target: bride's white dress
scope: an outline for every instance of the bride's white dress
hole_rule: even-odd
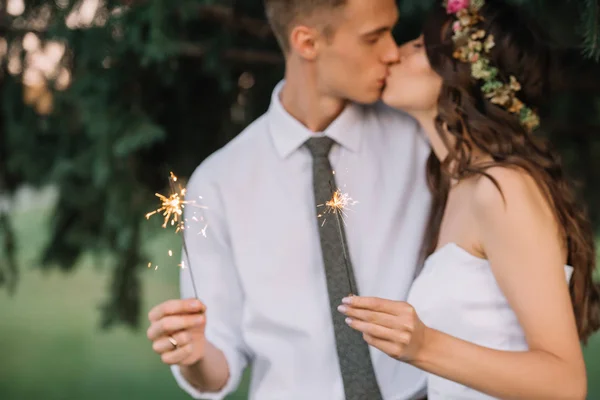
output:
[[[454,243],[448,243],[428,257],[420,274],[413,284],[407,300],[416,310],[422,321],[428,326],[461,339],[494,349],[512,351],[523,351],[528,349],[523,331],[514,313],[496,282],[488,261],[474,256]],[[467,387],[432,374],[428,374],[428,400],[453,399],[494,399],[492,397]],[[565,278],[569,281],[573,270],[571,266],[565,266]]]

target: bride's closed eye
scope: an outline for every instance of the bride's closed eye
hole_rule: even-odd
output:
[[[412,44],[413,48],[418,49],[424,48],[424,39],[422,35],[420,36],[414,40],[413,40]]]
[[[424,41],[422,37],[420,37],[418,38],[412,42],[413,47],[419,49],[424,47]]]

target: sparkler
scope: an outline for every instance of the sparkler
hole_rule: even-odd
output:
[[[158,193],[154,194],[161,200],[161,207],[153,211],[146,214],[146,219],[149,219],[153,214],[163,213],[164,221],[162,227],[165,228],[169,223],[173,226],[177,225],[176,232],[177,233],[185,228],[185,223],[182,218],[184,208],[186,204],[193,204],[196,202],[184,200],[186,192],[186,188],[179,187],[179,191],[175,189],[175,183],[178,179],[171,171],[169,180],[171,191],[168,197]]]
[[[329,182],[332,194],[332,198],[325,203],[326,209],[325,214],[333,213],[336,218],[339,238],[341,243],[345,267],[349,285],[351,291],[350,295],[355,295],[357,291],[350,277],[351,275],[349,259],[345,239],[342,228],[342,222],[345,224],[344,216],[346,216],[345,211],[349,209],[348,206],[358,203],[352,199],[347,193],[342,192],[340,188],[334,189],[333,182],[330,180]],[[326,223],[326,219],[324,219],[322,226]],[[323,206],[322,204],[317,207]]]
[[[324,215],[331,214],[335,214],[336,218],[340,219],[345,225],[346,223],[344,217],[347,217],[346,210],[350,210],[350,207],[358,202],[351,198],[348,194],[341,191],[341,189],[335,189],[332,181],[330,179],[329,183],[332,195],[332,198],[324,204],[317,205],[321,207],[325,206],[326,208],[323,214],[318,215],[319,218]],[[328,218],[324,218],[321,226],[324,226]],[[333,171],[334,176],[336,171]]]
[[[207,208],[196,204],[194,200],[185,201],[186,189],[180,185],[176,186],[178,179],[171,171],[169,178],[170,192],[168,196],[158,193],[154,194],[161,200],[161,206],[157,209],[146,214],[146,220],[154,215],[161,214],[164,218],[162,227],[166,229],[167,225],[176,226],[176,233],[186,229],[186,220],[183,219],[183,209],[188,205],[203,208]],[[188,266],[194,292],[196,298],[198,298],[197,290],[191,266]],[[189,260],[189,254],[185,238],[185,233],[182,237],[183,250],[185,258]],[[179,267],[185,268],[183,260]],[[172,256],[172,251],[169,249],[169,256]],[[201,233],[205,234],[206,226]],[[152,265],[149,262],[149,267]]]

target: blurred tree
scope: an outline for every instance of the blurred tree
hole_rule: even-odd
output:
[[[169,169],[186,178],[208,154],[222,146],[267,108],[272,87],[282,76],[283,60],[265,19],[261,0],[220,1],[216,0],[12,0],[0,2],[1,108],[0,119],[0,195],[9,196],[23,183],[38,186],[53,184],[60,192],[54,213],[51,240],[41,256],[43,267],[71,271],[85,251],[108,256],[114,272],[113,284],[103,309],[103,327],[121,322],[136,327],[140,311],[138,274],[147,262],[140,250],[141,234],[151,226],[141,218],[157,204],[154,192],[165,192]],[[581,68],[571,81],[565,74],[563,92],[545,111],[545,126],[564,152],[568,165],[585,180],[584,193],[590,205],[600,203],[600,189],[590,183],[600,181],[600,131],[597,66],[594,62],[600,55],[600,7],[597,1],[587,0],[561,2],[514,0],[550,27],[558,46],[572,49],[564,54],[572,69]],[[0,205],[0,280],[14,289],[17,273],[14,251],[16,245],[10,223],[10,208]],[[423,15],[436,1],[404,0],[400,2],[402,21],[396,33],[400,41],[417,34]]]

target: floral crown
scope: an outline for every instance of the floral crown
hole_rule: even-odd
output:
[[[444,5],[448,14],[454,14],[457,19],[452,25],[455,48],[453,57],[463,62],[469,62],[471,66],[471,74],[473,78],[483,81],[481,89],[485,97],[495,104],[518,116],[521,124],[530,131],[536,128],[539,124],[539,117],[532,109],[527,107],[516,97],[516,93],[521,90],[521,86],[515,77],[511,75],[508,84],[500,80],[498,68],[490,66],[490,59],[486,56],[495,45],[494,36],[475,26],[484,19],[478,12],[484,4],[485,0],[445,0]]]

